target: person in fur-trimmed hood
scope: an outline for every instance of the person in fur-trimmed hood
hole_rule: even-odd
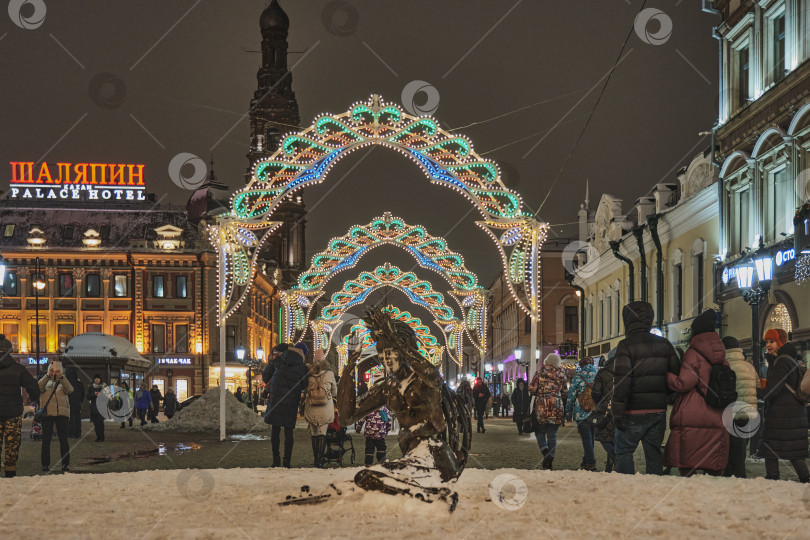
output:
[[[324,455],[326,448],[326,432],[329,423],[333,421],[335,411],[333,399],[337,391],[337,387],[334,375],[322,349],[318,349],[314,351],[312,363],[307,364],[308,372],[308,386],[305,401],[304,417],[307,421],[312,441],[315,468],[322,468]]]

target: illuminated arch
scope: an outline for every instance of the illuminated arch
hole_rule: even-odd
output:
[[[465,320],[469,339],[481,350],[486,350],[487,314],[486,304],[488,291],[479,286],[477,276],[465,267],[463,257],[449,249],[446,240],[430,235],[423,226],[408,225],[401,219],[386,213],[363,226],[355,224],[344,237],[332,238],[327,249],[316,254],[309,269],[300,275],[296,286],[291,288],[282,298],[282,340],[292,342],[296,331],[305,329],[315,303],[324,293],[324,288],[328,281],[341,271],[354,268],[363,255],[375,248],[384,245],[390,245],[401,248],[413,256],[421,267],[440,273],[454,288],[448,293],[466,313]]]
[[[346,282],[341,290],[332,294],[330,304],[322,308],[321,315],[310,323],[313,333],[313,346],[328,351],[331,345],[333,332],[343,324],[342,316],[353,307],[362,305],[373,291],[383,288],[393,288],[405,294],[411,302],[424,308],[433,316],[434,322],[439,329],[446,345],[448,354],[457,362],[463,351],[463,337],[467,327],[464,320],[456,317],[454,310],[445,303],[443,295],[433,289],[429,282],[421,280],[412,272],[405,272],[395,266],[386,263],[370,272],[363,272],[355,279]]]
[[[417,347],[421,354],[435,365],[440,365],[444,349],[438,340],[422,322],[419,318],[412,315],[407,311],[402,311],[394,305],[388,305],[381,310],[396,319],[403,321],[413,329],[417,336]],[[366,352],[375,347],[376,343],[373,339],[370,332],[364,324],[354,324],[336,347],[339,357],[340,372],[348,359],[350,339],[357,330],[362,341],[362,351]]]
[[[431,182],[451,188],[465,196],[484,218],[478,223],[494,241],[499,252],[510,292],[522,308],[538,320],[540,308],[538,298],[539,252],[549,227],[524,211],[521,197],[503,184],[498,166],[477,154],[467,138],[447,132],[432,117],[415,117],[406,113],[396,104],[384,102],[379,96],[373,95],[364,103],[356,103],[344,114],[318,116],[310,127],[282,139],[280,147],[270,158],[256,161],[249,184],[231,197],[230,211],[219,219],[218,226],[209,228],[212,242],[217,247],[220,263],[218,284],[221,319],[226,319],[238,308],[249,290],[256,267],[261,245],[281,223],[272,221],[272,214],[283,201],[306,186],[320,183],[338,161],[355,150],[372,145],[380,145],[397,151],[410,158],[425,174]]]

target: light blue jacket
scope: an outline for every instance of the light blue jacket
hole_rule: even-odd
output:
[[[586,388],[586,384],[592,384],[596,375],[596,369],[591,363],[583,368],[573,377],[568,393],[568,397],[566,405],[566,417],[571,418],[573,413],[573,419],[578,422],[585,419],[594,411],[584,411],[581,407],[578,398]]]

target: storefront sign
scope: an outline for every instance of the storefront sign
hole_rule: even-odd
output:
[[[53,164],[28,162],[10,162],[12,172],[9,198],[14,199],[51,200],[104,200],[127,201],[146,201],[146,195],[143,175],[144,164],[66,163]]]
[[[37,359],[29,356],[28,361],[28,365],[37,365]],[[40,358],[39,363],[40,365],[47,364],[49,363],[49,359],[47,358]]]
[[[777,266],[781,266],[786,263],[790,261],[795,259],[795,251],[794,247],[789,249],[785,249],[777,252],[774,259]]]
[[[157,362],[158,364],[179,365],[191,365],[192,363],[191,358],[158,358]]]

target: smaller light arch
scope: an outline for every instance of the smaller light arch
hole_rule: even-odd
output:
[[[434,318],[435,323],[444,337],[448,355],[458,363],[463,351],[463,337],[467,330],[465,319],[456,317],[454,310],[447,305],[442,294],[434,290],[429,282],[421,280],[412,272],[405,272],[387,262],[370,272],[363,272],[355,279],[346,282],[342,288],[331,296],[331,302],[321,310],[321,315],[310,323],[313,333],[314,346],[328,351],[331,345],[332,335],[342,322],[341,318],[348,310],[365,302],[371,292],[383,288],[393,288],[405,294],[409,301],[426,309]]]

